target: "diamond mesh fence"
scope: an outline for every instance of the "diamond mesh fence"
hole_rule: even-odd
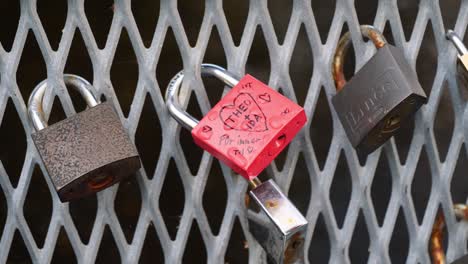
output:
[[[2,26],[0,53],[0,226],[0,262],[19,263],[79,262],[172,263],[266,263],[266,255],[248,232],[245,205],[246,182],[192,143],[190,135],[170,118],[164,104],[165,87],[172,75],[183,68],[187,73],[180,99],[198,119],[225,93],[218,82],[200,79],[199,66],[202,62],[218,63],[240,77],[247,71],[305,107],[309,119],[307,125],[288,148],[260,177],[273,178],[309,220],[305,249],[305,263],[430,263],[428,241],[437,211],[441,209],[447,220],[447,259],[452,260],[466,252],[468,225],[455,220],[452,203],[466,202],[468,192],[466,187],[466,92],[456,75],[456,50],[444,38],[445,27],[452,27],[463,37],[468,19],[468,1],[357,1],[347,0],[327,1],[220,1],[140,1],[118,0],[114,2],[89,0],[49,1],[22,0],[1,3]],[[51,88],[45,99],[45,110],[51,124],[86,107],[78,95],[66,90],[62,78],[64,72],[79,74],[92,82],[101,98],[114,103],[126,129],[140,151],[144,167],[132,178],[89,198],[69,203],[60,203],[30,137],[33,128],[28,120],[26,103],[30,93],[38,82],[46,78]],[[402,49],[417,73],[429,100],[406,127],[380,149],[366,157],[359,157],[349,143],[330,101],[335,91],[330,69],[333,53],[342,32],[351,31],[354,53],[347,62],[347,75],[360,68],[375,52],[372,44],[361,40],[359,23],[371,23],[381,30],[389,41]]]

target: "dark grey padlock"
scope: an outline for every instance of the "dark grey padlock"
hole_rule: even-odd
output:
[[[124,178],[136,172],[141,166],[139,156],[136,148],[127,135],[113,106],[109,103],[99,104],[89,89],[91,84],[79,76],[64,74],[64,80],[65,84],[77,89],[83,97],[90,108],[50,126],[45,123],[43,109],[43,99],[47,86],[47,82],[43,81],[35,88],[30,97],[28,105],[29,116],[36,130],[32,134],[32,138],[40,156],[62,202],[86,196],[104,189],[118,182]]]
[[[383,36],[373,26],[363,25],[361,29],[362,34],[372,40],[378,49],[377,53],[347,82],[344,77],[343,70],[343,61],[351,41],[349,31],[341,38],[336,51],[333,66],[333,75],[337,89],[337,94],[332,98],[332,102],[347,135],[353,146],[361,153],[366,154],[372,152],[388,140],[400,127],[401,123],[410,118],[426,101],[427,97],[419,82],[415,72],[406,60],[402,51],[391,45],[387,44]]]

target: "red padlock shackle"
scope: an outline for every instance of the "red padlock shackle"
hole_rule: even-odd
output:
[[[346,80],[343,72],[344,60],[346,56],[349,47],[351,43],[351,37],[350,32],[346,32],[341,38],[338,43],[333,60],[332,69],[332,73],[335,83],[337,91],[338,92],[343,88],[347,81]],[[361,25],[360,27],[361,33],[363,36],[369,39],[373,42],[377,49],[381,48],[386,45],[386,41],[383,35],[374,26],[368,25]]]
[[[180,71],[176,76],[175,75],[168,85],[165,96],[166,100],[166,105],[171,116],[183,126],[190,130],[194,128],[199,122],[198,120],[184,110],[182,108],[179,103],[178,98],[179,89],[183,81],[184,76],[184,72]],[[201,72],[202,76],[213,76],[222,81],[227,85],[231,87],[235,86],[240,81],[225,69],[219,66],[212,64],[201,64]]]
[[[29,117],[36,131],[42,130],[48,126],[46,121],[44,117],[43,102],[44,95],[47,88],[47,79],[39,83],[32,92],[29,98],[28,105],[28,111]],[[89,107],[97,106],[98,102],[92,93],[90,89],[92,86],[87,80],[79,76],[71,74],[64,74],[63,76],[65,85],[69,85],[79,92],[86,102]]]

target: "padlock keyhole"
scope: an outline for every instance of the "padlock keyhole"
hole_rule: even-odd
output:
[[[297,249],[302,245],[302,241],[300,239],[296,239],[298,240],[293,241],[292,245],[292,249]]]
[[[386,133],[391,133],[398,129],[400,126],[401,118],[399,115],[395,115],[390,117],[386,120],[386,123],[383,129],[383,132]]]
[[[284,134],[281,135],[277,138],[275,142],[275,147],[277,148],[281,148],[279,147],[283,146],[284,143],[286,139],[286,135]]]
[[[92,177],[88,183],[88,187],[93,190],[99,190],[105,187],[110,184],[113,180],[113,177],[111,176],[106,175],[102,174],[104,175],[99,175],[95,177]]]
[[[390,118],[389,122],[389,126],[394,127],[392,126],[396,125],[400,123],[400,117],[398,116],[394,116]]]
[[[276,139],[271,145],[271,147],[268,151],[268,155],[271,156],[272,156],[276,155],[283,145],[285,144],[286,140],[286,136],[285,134],[281,134],[280,136],[276,138]]]

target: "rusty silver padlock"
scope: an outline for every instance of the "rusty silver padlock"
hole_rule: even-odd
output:
[[[28,108],[29,117],[36,131],[32,133],[32,139],[60,198],[63,202],[86,196],[104,189],[118,182],[124,178],[136,172],[141,166],[140,159],[136,148],[126,133],[116,112],[111,104],[107,102],[99,104],[90,90],[91,84],[84,79],[76,75],[64,74],[64,80],[65,84],[76,89],[85,100],[89,107],[88,109],[50,126],[45,121],[43,109],[43,100],[47,85],[47,80],[40,83],[33,91],[29,99]]]
[[[388,140],[400,127],[401,123],[408,119],[426,102],[427,96],[419,83],[416,73],[406,60],[401,50],[391,45],[387,44],[385,39],[378,30],[371,26],[365,25],[360,27],[362,35],[372,40],[379,51],[347,82],[343,73],[344,58],[351,42],[350,33],[345,33],[338,43],[333,62],[333,75],[338,93],[332,99],[333,104],[345,131],[351,143],[360,153],[365,154],[372,152]]]
[[[267,253],[269,258],[276,263],[291,263],[302,258],[304,249],[304,234],[308,222],[304,217],[282,192],[276,184],[271,180],[261,183],[258,178],[254,177],[249,182],[251,189],[250,196],[261,210],[257,221],[249,221],[251,232]],[[198,125],[199,121],[182,109],[178,101],[179,89],[183,81],[184,76],[184,72],[180,71],[170,82],[166,92],[166,105],[171,116],[187,129],[192,129]],[[222,81],[227,85],[231,87],[235,86],[239,83],[238,79],[221,67],[211,64],[201,64],[201,74],[204,76],[213,76]]]
[[[459,36],[452,30],[448,30],[446,35],[447,39],[451,41],[456,48],[458,53],[457,71],[458,71],[466,85],[468,84],[468,50],[463,43]]]
[[[308,223],[304,217],[282,192],[272,179],[262,183],[256,178],[249,182],[251,187],[250,196],[255,202],[255,206],[249,208],[259,208],[256,210],[251,210],[248,215],[249,229],[251,233],[262,246],[268,254],[268,258],[275,263],[302,263],[304,256],[304,245],[306,228]]]

